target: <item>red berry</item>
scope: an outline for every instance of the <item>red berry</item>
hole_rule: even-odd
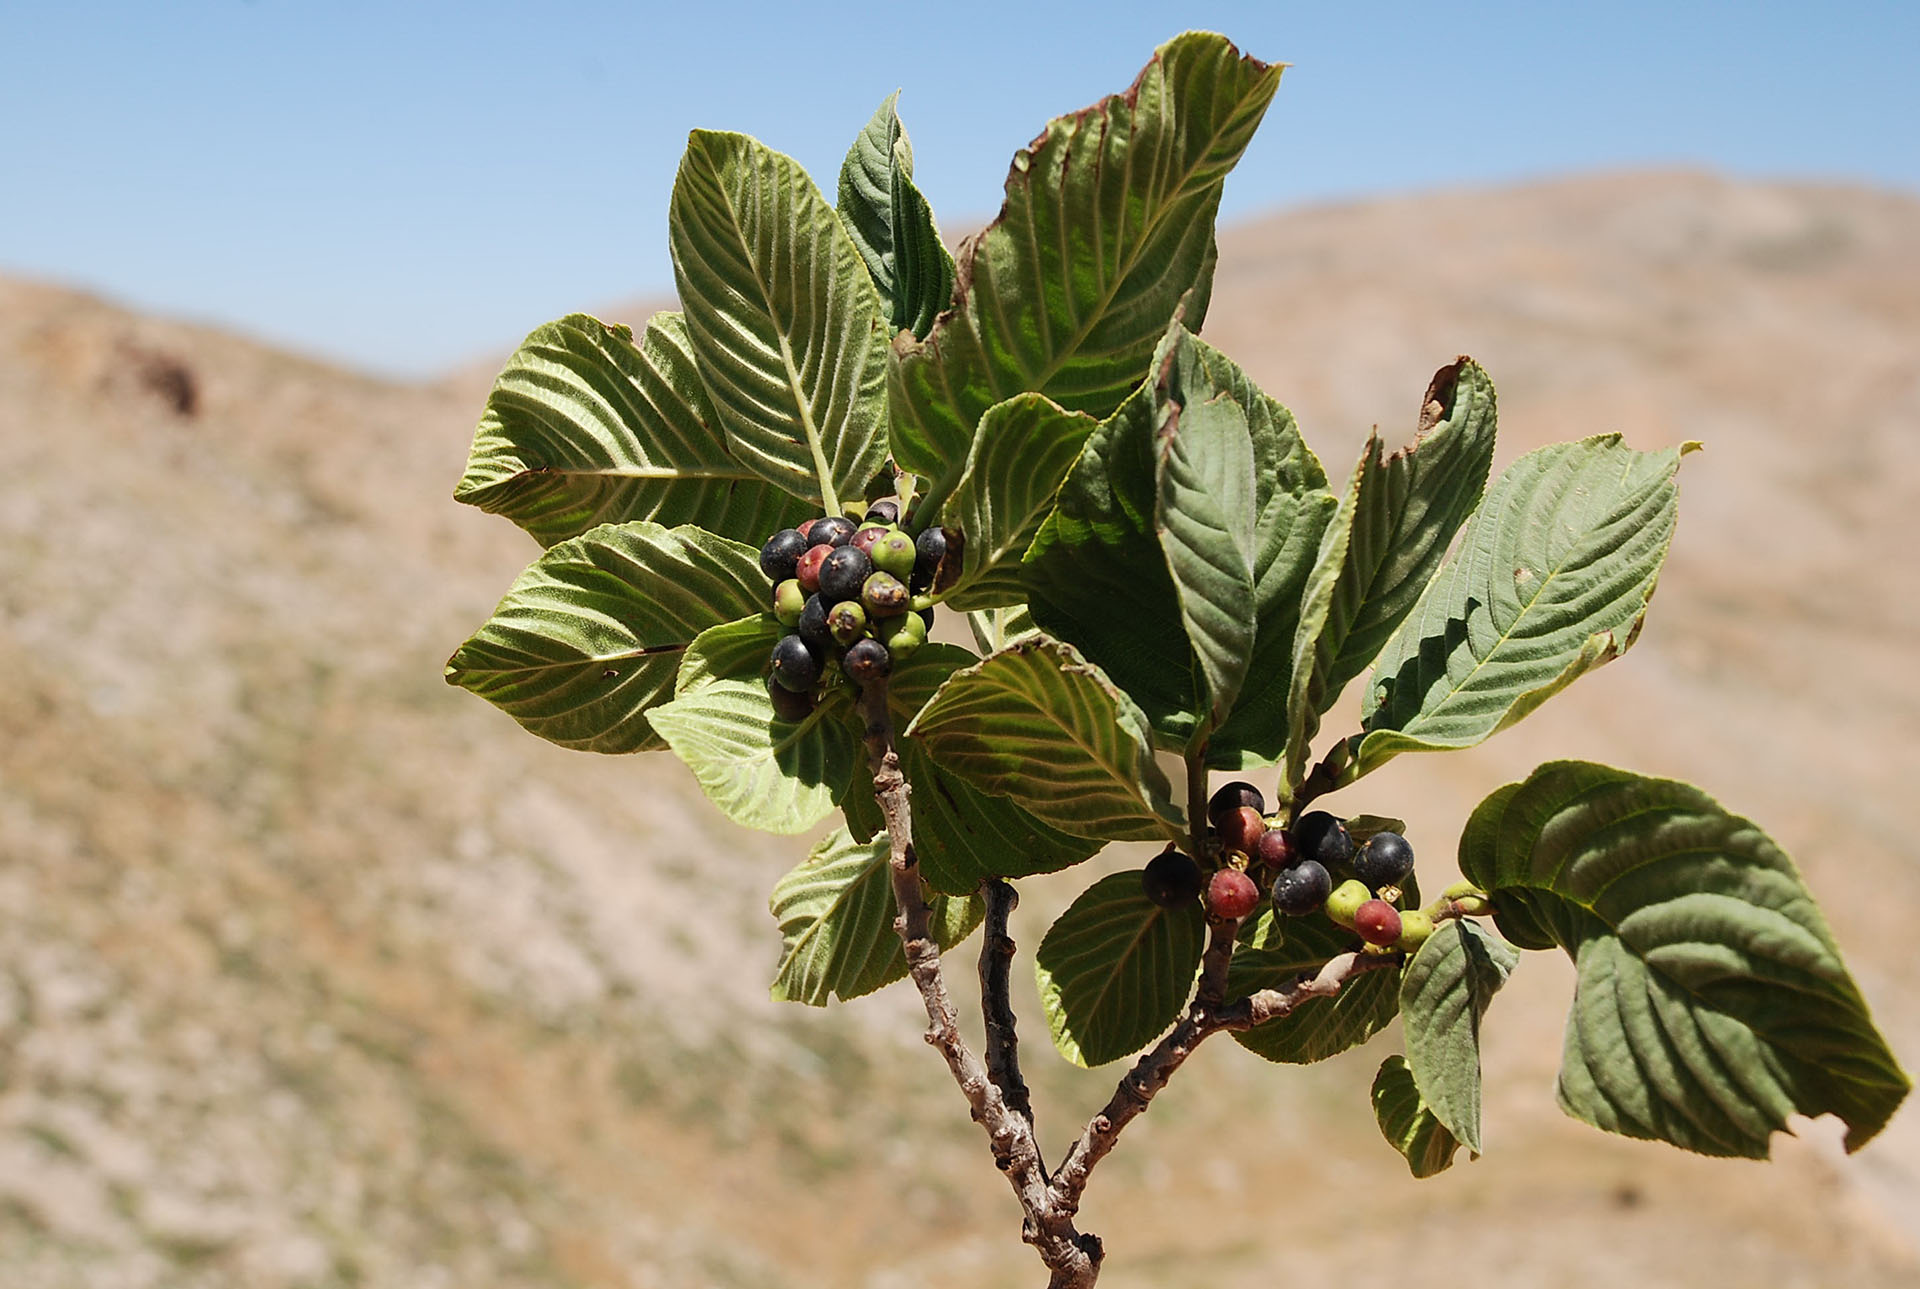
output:
[[[810,548],[797,560],[795,575],[804,590],[810,594],[820,591],[820,572],[825,561],[835,548],[821,543]]]
[[[1299,857],[1287,833],[1279,829],[1270,829],[1258,841],[1252,855],[1257,862],[1273,869],[1283,869],[1292,865]]]
[[[1354,930],[1368,943],[1380,946],[1392,945],[1400,938],[1402,931],[1402,920],[1398,911],[1391,905],[1382,900],[1374,899],[1362,904],[1354,915]]]
[[[857,529],[850,540],[850,544],[871,556],[874,545],[889,533],[889,529],[883,526],[868,525]]]
[[[1246,873],[1232,869],[1223,869],[1213,874],[1208,886],[1206,900],[1208,913],[1215,918],[1226,920],[1240,920],[1250,915],[1259,903],[1259,888]]]
[[[1223,817],[1219,826],[1219,835],[1221,844],[1225,850],[1251,855],[1268,829],[1265,820],[1258,810],[1251,806],[1242,806]]]

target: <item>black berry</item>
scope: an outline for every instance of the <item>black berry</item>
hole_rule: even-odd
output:
[[[862,586],[873,571],[872,564],[866,553],[851,545],[844,545],[833,549],[820,568],[819,587],[821,593],[830,603],[860,597]]]
[[[809,542],[816,545],[823,544],[834,547],[844,546],[851,539],[856,527],[855,522],[842,516],[829,516],[815,521],[808,533]]]
[[[819,650],[824,650],[832,643],[828,619],[828,605],[822,596],[815,594],[808,599],[803,607],[795,630],[802,639]]]
[[[796,692],[811,690],[819,680],[821,658],[818,652],[798,634],[790,634],[781,638],[774,646],[771,658],[773,678],[783,687]]]
[[[900,518],[900,506],[898,500],[893,498],[883,498],[869,505],[867,516],[869,523],[889,524],[898,523]]]
[[[892,662],[890,652],[880,642],[871,638],[866,638],[857,641],[847,649],[842,661],[844,673],[857,685],[863,685],[870,681],[883,680],[890,674]]]
[[[1402,835],[1391,832],[1382,832],[1373,835],[1354,857],[1353,866],[1357,877],[1371,887],[1376,888],[1399,884],[1414,868],[1414,854],[1410,845]]]
[[[1316,860],[1330,869],[1346,865],[1351,861],[1354,851],[1352,839],[1343,822],[1324,811],[1314,811],[1299,818],[1292,831],[1295,847],[1302,856]]]
[[[947,542],[944,528],[933,527],[922,531],[916,540],[916,557],[911,576],[911,584],[916,589],[923,589],[932,585],[935,576],[947,554]]]
[[[797,560],[808,548],[810,542],[796,530],[790,528],[774,533],[761,548],[759,559],[762,571],[771,581],[778,583],[794,577]]]
[[[1176,850],[1167,850],[1149,861],[1142,875],[1142,890],[1150,901],[1162,907],[1171,908],[1194,900],[1201,893],[1202,879],[1200,869],[1192,858]]]
[[[1273,902],[1279,911],[1290,916],[1304,916],[1315,912],[1324,905],[1332,889],[1332,879],[1327,869],[1315,860],[1304,860],[1281,872],[1272,885]]]
[[[815,704],[811,692],[796,692],[788,689],[770,674],[767,679],[767,691],[777,720],[793,723],[803,720],[813,712]]]
[[[1250,807],[1257,813],[1264,814],[1265,806],[1263,795],[1255,786],[1244,781],[1236,781],[1225,785],[1213,793],[1207,808],[1209,821],[1218,829],[1225,829],[1228,817],[1235,811],[1243,807]]]

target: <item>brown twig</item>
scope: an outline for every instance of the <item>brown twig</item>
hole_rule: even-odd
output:
[[[874,788],[890,840],[890,875],[899,912],[895,922],[913,980],[923,999],[929,1020],[926,1041],[941,1051],[975,1118],[987,1132],[996,1164],[1007,1177],[1025,1213],[1022,1238],[1034,1246],[1051,1273],[1048,1289],[1091,1289],[1097,1280],[1102,1256],[1101,1242],[1074,1229],[1071,1211],[1057,1203],[1028,1120],[1016,1111],[960,1034],[957,1015],[941,971],[939,946],[930,933],[930,911],[922,892],[912,841],[909,792],[893,741],[892,721],[884,681],[866,685],[858,702]]]
[[[1335,995],[1349,978],[1366,971],[1399,963],[1398,956],[1352,952],[1335,956],[1314,975],[1306,977],[1284,990],[1263,990],[1231,1004],[1216,1005],[1197,997],[1187,1016],[1123,1076],[1106,1106],[1096,1114],[1055,1173],[1053,1187],[1055,1198],[1070,1217],[1075,1212],[1093,1168],[1111,1151],[1124,1127],[1147,1109],[1153,1099],[1203,1040],[1221,1030],[1247,1030],[1260,1023],[1285,1016],[1309,999]]]
[[[985,906],[984,935],[979,964],[983,1016],[986,1037],[985,1054],[989,1079],[999,1088],[1008,1108],[1032,1125],[1034,1121],[1030,1091],[1023,1078],[1019,1065],[1016,1020],[1010,998],[1010,971],[1016,948],[1008,930],[1009,917],[1018,904],[1018,895],[1011,883],[992,877],[981,886]]]

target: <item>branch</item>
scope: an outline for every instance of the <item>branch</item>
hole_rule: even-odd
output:
[[[875,793],[890,841],[890,875],[899,913],[895,922],[912,978],[922,997],[928,1016],[927,1042],[941,1051],[976,1120],[987,1132],[997,1167],[1005,1174],[1026,1214],[1022,1238],[1033,1245],[1051,1272],[1050,1289],[1091,1289],[1098,1277],[1102,1253],[1100,1242],[1075,1230],[1070,1213],[1056,1202],[1028,1120],[1012,1110],[998,1085],[960,1035],[957,1015],[941,971],[939,946],[930,933],[930,911],[922,892],[911,836],[909,792],[895,747],[885,681],[869,682],[857,700]]]
[[[1147,1109],[1153,1099],[1203,1040],[1221,1030],[1247,1030],[1260,1023],[1285,1016],[1309,999],[1335,995],[1346,981],[1363,972],[1400,963],[1399,955],[1348,952],[1329,960],[1315,975],[1304,977],[1286,990],[1263,990],[1229,1005],[1213,1005],[1198,997],[1186,1017],[1123,1076],[1106,1106],[1094,1116],[1055,1174],[1053,1189],[1056,1200],[1070,1217],[1076,1210],[1092,1169],[1111,1151],[1124,1127]]]
[[[1008,932],[1008,918],[1018,904],[1018,895],[1011,883],[992,877],[981,886],[986,908],[984,938],[979,963],[979,973],[986,1038],[986,1063],[990,1080],[999,1088],[1008,1108],[1032,1125],[1034,1120],[1030,1093],[1019,1068],[1016,1020],[1010,997],[1010,970],[1016,947]]]

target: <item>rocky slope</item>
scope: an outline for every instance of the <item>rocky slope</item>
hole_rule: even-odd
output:
[[[0,846],[0,1284],[30,1286],[975,1286],[1034,1282],[1012,1210],[899,989],[828,1016],[765,1001],[774,941],[764,891],[803,846],[742,833],[714,815],[670,758],[601,759],[553,750],[438,678],[441,663],[535,549],[512,527],[449,502],[486,380],[395,387],[43,286],[0,282]],[[1620,429],[1638,446],[1705,439],[1684,470],[1681,529],[1646,635],[1633,653],[1475,753],[1403,760],[1348,792],[1346,805],[1410,817],[1428,869],[1481,795],[1551,755],[1580,755],[1693,779],[1762,821],[1801,862],[1897,1050],[1920,1065],[1919,853],[1903,826],[1920,760],[1920,585],[1907,528],[1920,497],[1920,201],[1888,194],[1655,173],[1294,212],[1226,230],[1209,335],[1295,410],[1332,473],[1343,473],[1368,425],[1407,434],[1428,375],[1457,352],[1473,353],[1501,385],[1502,462],[1540,442]],[[1421,1185],[1375,1137],[1364,1091],[1384,1042],[1303,1074],[1274,1070],[1225,1043],[1198,1058],[1095,1187],[1085,1225],[1116,1237],[1111,1285],[1270,1286],[1281,1266],[1305,1283],[1347,1273],[1357,1230],[1378,1255],[1466,1262],[1496,1285],[1908,1284],[1920,1273],[1920,1113],[1909,1108],[1866,1154],[1843,1162],[1817,1128],[1764,1169],[1605,1138],[1558,1115],[1550,1090],[1570,972],[1531,954],[1490,1021],[1488,1157]],[[1061,1143],[1111,1084],[1031,1051],[1047,1137]],[[1016,931],[1029,947],[1073,886],[1035,883]]]

